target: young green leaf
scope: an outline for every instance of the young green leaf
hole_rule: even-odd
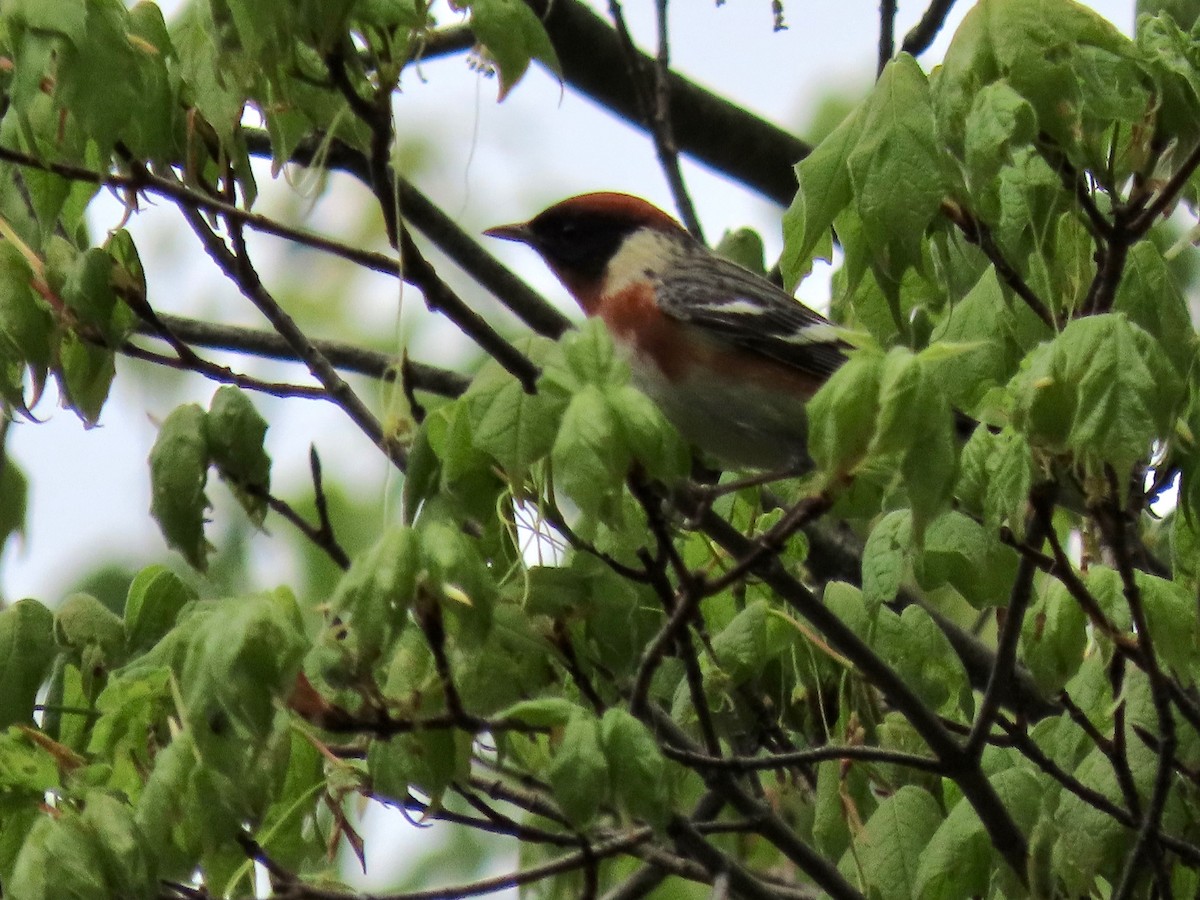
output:
[[[614,796],[619,807],[633,817],[647,822],[658,828],[664,828],[672,813],[670,793],[666,775],[666,763],[654,737],[644,724],[622,708],[614,707],[606,711],[600,722],[600,734]]]
[[[36,694],[47,676],[56,651],[53,633],[53,616],[44,605],[34,599],[22,599],[0,612],[0,683],[6,687],[0,694],[0,729],[19,723],[32,722]]]
[[[913,897],[918,863],[921,853],[943,820],[937,801],[926,791],[907,784],[882,801],[863,828],[855,837],[855,854],[872,895],[884,900],[908,900]],[[840,867],[848,872],[850,859],[847,855]]]
[[[134,578],[129,587],[124,610],[124,626],[128,647],[134,652],[148,649],[164,636],[175,624],[178,616],[183,607],[196,599],[196,593],[173,572],[161,565],[155,564],[140,571]]]
[[[471,28],[477,39],[484,45],[495,62],[499,73],[500,87],[498,100],[502,101],[525,73],[531,60],[537,59],[561,79],[561,68],[556,51],[541,21],[529,6],[518,0],[471,0]]]
[[[270,489],[270,474],[271,460],[264,448],[264,438],[268,425],[243,391],[233,386],[226,385],[218,389],[212,399],[206,422],[209,453],[221,476],[229,485],[235,496],[256,525],[261,525],[267,513],[266,495]]]
[[[882,517],[871,531],[863,551],[863,594],[868,606],[873,609],[895,598],[903,580],[912,550],[913,530],[912,513],[908,510],[895,510]]]
[[[806,406],[809,423],[808,449],[820,470],[831,480],[842,474],[851,474],[870,448],[878,424],[880,387],[884,366],[884,356],[868,351],[857,352],[830,377]]]
[[[814,255],[827,260],[832,257],[831,229],[835,218],[850,202],[853,197],[847,158],[860,139],[860,113],[856,111],[847,116],[837,128],[816,146],[810,154],[796,166],[798,189],[783,219],[784,249],[780,264],[786,286],[792,290],[810,269]]]
[[[605,754],[599,721],[586,712],[579,712],[568,721],[547,773],[555,798],[563,812],[572,823],[582,828],[595,818],[605,797],[609,796],[611,786],[609,764]]]
[[[173,411],[163,423],[150,455],[152,500],[151,511],[169,545],[180,551],[191,565],[202,571],[206,568],[209,547],[203,532],[205,512],[209,505],[205,492],[209,455],[205,413],[198,405],[188,404]]]
[[[1049,582],[1028,612],[1023,623],[1020,648],[1021,658],[1045,696],[1055,696],[1079,669],[1087,642],[1086,619],[1079,605],[1059,581]]]

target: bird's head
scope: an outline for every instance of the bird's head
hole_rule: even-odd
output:
[[[693,243],[691,236],[670,216],[642,199],[621,193],[599,192],[572,197],[553,205],[526,222],[495,227],[483,232],[490,236],[524,243],[536,250],[555,274],[587,311],[591,312],[596,298],[632,278],[655,274]]]

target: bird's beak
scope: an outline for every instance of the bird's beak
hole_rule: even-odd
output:
[[[483,231],[486,236],[528,244],[532,243],[533,236],[528,223],[518,223],[514,224],[496,226]]]

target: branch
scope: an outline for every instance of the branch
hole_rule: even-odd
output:
[[[194,344],[244,353],[256,356],[298,362],[302,361],[286,340],[275,332],[238,326],[220,324],[165,314],[159,315],[177,337]],[[320,339],[313,339],[311,344],[339,369],[389,381],[397,378],[401,361],[391,354],[367,349],[348,342]],[[459,373],[412,361],[408,365],[413,387],[443,397],[456,397],[465,391],[469,380]]]
[[[895,46],[895,21],[897,10],[896,0],[881,0],[879,9],[880,13],[880,25],[877,58],[877,77],[882,74],[884,69],[894,54]]]
[[[953,7],[955,0],[933,0],[925,11],[920,20],[906,35],[901,45],[901,51],[916,56],[927,50],[944,26],[946,18]]]
[[[897,765],[940,774],[944,767],[938,759],[871,746],[859,745],[825,746],[791,752],[750,757],[744,756],[716,757],[692,752],[664,744],[662,751],[665,756],[690,766],[701,768],[719,768],[738,773],[803,766],[830,760],[856,760],[874,763]]]
[[[944,774],[956,783],[979,816],[993,844],[1023,884],[1027,878],[1026,866],[1027,850],[1026,839],[975,761],[966,755],[935,713],[927,707],[896,672],[851,629],[827,608],[803,585],[773,559],[757,566],[754,571],[785,602],[817,628],[837,651],[852,661],[870,683],[880,690],[894,708],[904,714],[944,766]],[[736,557],[747,556],[753,549],[753,543],[728,523],[709,510],[699,517],[700,528],[720,546]]]
[[[1018,646],[1025,615],[1031,602],[1034,578],[1037,568],[1036,559],[1025,555],[1021,560],[1011,591],[1003,627],[998,640],[994,665],[980,707],[964,750],[970,756],[977,758],[982,754],[988,734],[1000,707],[999,691],[1001,685],[1008,685],[1015,667]],[[1047,532],[1053,528],[1050,519],[1053,509],[1055,489],[1047,486],[1036,486],[1029,498],[1035,513],[1028,529],[1030,547],[1035,551],[1039,550]]]
[[[797,187],[792,167],[810,152],[810,147],[786,131],[672,72],[667,77],[671,119],[676,140],[681,151],[784,206],[791,203]],[[636,88],[624,64],[619,38],[615,31],[579,0],[525,0],[542,19],[562,65],[563,78],[572,87],[633,124],[640,125]],[[649,68],[654,62],[643,54],[638,54],[640,67]]]
[[[768,807],[745,792],[727,771],[710,769],[704,776],[710,790],[718,794],[744,816],[756,823],[756,831],[765,839],[772,844],[829,895],[840,900],[863,900],[862,895],[845,879],[834,865],[799,838],[794,829]],[[693,753],[698,753],[698,747],[669,715],[655,704],[649,704],[647,708],[650,723],[669,743]]]
[[[948,201],[942,203],[942,211],[960,230],[965,240],[978,246],[995,268],[999,277],[1052,330],[1057,330],[1057,324],[1054,316],[1047,304],[1035,293],[1008,261],[996,243],[989,227],[968,211]]]

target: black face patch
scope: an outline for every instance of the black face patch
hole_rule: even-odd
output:
[[[560,268],[568,269],[586,278],[599,278],[625,238],[640,225],[624,217],[598,215],[594,210],[581,212],[569,209],[551,209],[534,218],[529,225],[533,244],[549,262]]]

